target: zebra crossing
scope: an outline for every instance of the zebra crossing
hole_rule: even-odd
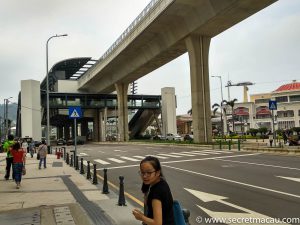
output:
[[[167,160],[168,159],[177,159],[185,157],[192,157],[203,156],[224,154],[229,154],[233,153],[229,151],[207,150],[195,151],[197,150],[193,151],[184,151],[180,152],[162,153],[152,154],[150,155],[156,157],[159,159]],[[142,155],[126,156],[111,157],[103,159],[95,159],[91,162],[96,163],[102,165],[108,165],[117,163],[118,164],[124,164],[130,162],[139,162],[147,156],[151,156],[148,154],[143,156]],[[87,165],[87,161],[85,160],[83,161],[84,165]]]

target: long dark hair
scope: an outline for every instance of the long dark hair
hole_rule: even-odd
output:
[[[151,164],[155,170],[156,171],[160,171],[160,178],[165,179],[164,175],[163,175],[161,166],[160,162],[157,157],[151,156],[146,156],[140,163],[140,168],[143,163],[147,162]],[[150,185],[144,184],[143,182],[141,190],[143,194],[144,193],[147,193],[149,189]]]

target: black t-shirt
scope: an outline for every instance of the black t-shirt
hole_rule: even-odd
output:
[[[165,225],[173,225],[175,224],[174,220],[173,207],[173,198],[169,187],[166,181],[162,179],[160,181],[151,187],[147,198],[147,217],[152,218],[153,220],[153,215],[152,200],[155,199],[160,200],[162,205],[162,224]]]

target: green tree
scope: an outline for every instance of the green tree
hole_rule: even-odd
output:
[[[236,101],[238,101],[236,98],[235,99],[228,101],[224,100],[225,105],[230,106],[231,108],[231,112],[233,127],[233,132],[235,132],[235,128],[234,113],[234,106]]]
[[[216,103],[212,105],[213,113],[214,117],[217,110],[219,110],[221,111],[221,131],[222,137],[224,133],[223,124],[223,112],[224,112],[226,116],[226,110],[223,106],[225,101],[224,99],[221,103],[221,104]]]
[[[254,136],[255,137],[259,131],[257,130],[259,129],[251,128],[250,127],[249,132],[251,135],[252,136]]]

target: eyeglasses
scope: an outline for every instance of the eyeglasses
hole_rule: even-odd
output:
[[[156,172],[157,171],[152,171],[146,172],[138,171],[139,175],[143,177],[146,176],[147,177],[151,176],[151,174]]]

